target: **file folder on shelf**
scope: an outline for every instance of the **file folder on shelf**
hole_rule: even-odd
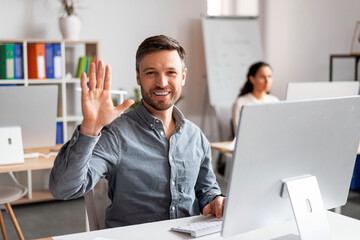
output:
[[[14,79],[14,45],[15,44],[11,43],[0,44],[0,79]]]
[[[27,48],[28,52],[28,75],[29,79],[44,79],[46,78],[45,57],[45,44],[39,43],[35,43],[37,44],[29,44]]]
[[[62,68],[61,51],[61,45],[59,44],[53,44],[53,48],[54,64],[54,78],[62,78]]]
[[[14,69],[15,75],[15,79],[22,79],[24,78],[23,73],[23,48],[21,43],[15,43],[14,46],[14,63],[15,71]]]
[[[46,78],[52,79],[53,77],[54,79],[54,55],[53,44],[45,44],[45,53],[46,71]]]

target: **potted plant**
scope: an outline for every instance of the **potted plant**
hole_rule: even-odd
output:
[[[81,22],[80,17],[76,14],[75,9],[75,1],[73,0],[60,0],[62,6],[63,12],[63,16],[59,18],[59,25],[61,33],[62,33],[63,39],[68,40],[79,40],[80,38]]]

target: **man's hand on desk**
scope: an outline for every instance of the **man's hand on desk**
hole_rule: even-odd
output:
[[[206,205],[203,209],[203,215],[206,216],[206,215],[211,214],[217,217],[217,218],[221,218],[223,216],[223,212],[225,204],[225,202],[226,198],[222,196],[217,196],[210,204]]]

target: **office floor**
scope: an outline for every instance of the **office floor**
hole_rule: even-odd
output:
[[[81,197],[80,199],[67,201],[54,201],[42,203],[14,206],[13,209],[24,234],[25,239],[30,239],[67,234],[85,231],[85,212],[84,201]],[[351,191],[346,205],[342,209],[342,214],[355,218],[360,219],[360,192]],[[12,225],[8,215],[3,209],[2,211],[9,240],[10,239],[18,239],[17,235]]]

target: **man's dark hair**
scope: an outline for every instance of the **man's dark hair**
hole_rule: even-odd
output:
[[[136,71],[139,72],[139,66],[140,62],[144,56],[148,54],[165,50],[176,50],[178,53],[181,59],[182,63],[182,70],[184,71],[186,67],[185,62],[185,51],[176,40],[170,37],[163,35],[156,35],[158,36],[153,36],[146,39],[142,42],[138,48],[136,55]]]

